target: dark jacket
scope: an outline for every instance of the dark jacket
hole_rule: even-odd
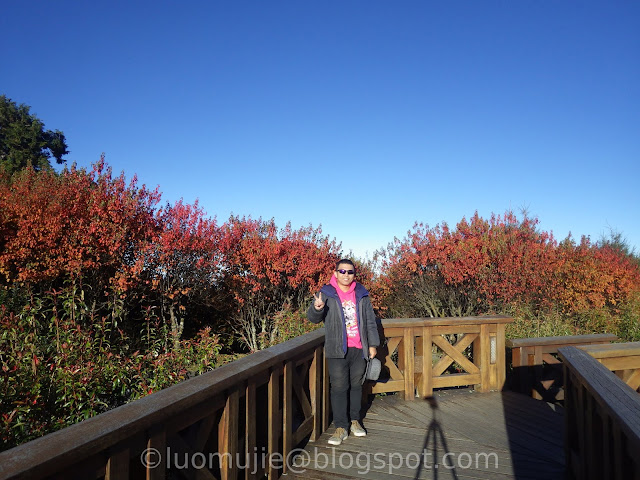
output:
[[[325,322],[325,357],[330,358],[344,358],[347,351],[347,337],[343,309],[336,289],[330,285],[324,285],[321,289],[320,294],[325,303],[324,309],[316,311],[313,300],[307,312],[307,319],[313,323]],[[376,319],[368,292],[365,287],[356,282],[355,291],[360,338],[363,348],[363,357],[368,358],[370,346],[378,347],[380,343]]]

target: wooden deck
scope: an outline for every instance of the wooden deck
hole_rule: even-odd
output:
[[[301,453],[292,460],[293,466],[283,478],[294,479],[346,479],[355,478],[378,479],[398,478],[415,479],[564,479],[565,463],[563,445],[564,422],[562,408],[513,392],[478,393],[467,389],[438,390],[431,399],[406,402],[396,395],[375,397],[367,412],[363,423],[368,432],[366,437],[350,437],[337,448],[326,443],[334,430],[333,425],[315,442],[309,442]]]

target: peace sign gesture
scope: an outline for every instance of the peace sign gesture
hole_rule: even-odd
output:
[[[322,299],[322,295],[319,291],[318,295],[314,294],[314,306],[316,310],[320,310],[324,309],[325,303]]]

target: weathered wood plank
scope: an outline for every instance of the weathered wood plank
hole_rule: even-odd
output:
[[[282,429],[283,441],[282,454],[285,459],[293,447],[293,432],[292,428],[293,424],[293,394],[294,388],[293,384],[294,374],[294,364],[291,362],[286,362],[284,367],[283,384],[283,422]],[[283,472],[286,473],[287,466],[285,462]]]
[[[589,353],[593,357],[597,359],[612,357],[619,357],[640,356],[640,342],[628,342],[626,343],[616,343],[597,345],[588,345],[580,346],[579,348]]]
[[[508,339],[506,341],[506,346],[510,348],[517,348],[541,345],[549,345],[560,346],[581,344],[602,343],[607,343],[616,341],[619,338],[613,334],[589,334],[587,335],[562,336],[552,337],[540,337],[530,338]]]
[[[129,476],[129,449],[122,449],[111,454],[107,462],[105,480],[128,480]]]
[[[313,426],[310,440],[314,441],[318,439],[322,431],[322,423],[321,419],[322,405],[322,388],[321,384],[322,380],[322,349],[319,347],[314,350],[313,358],[309,372],[309,384],[311,407],[311,414],[313,418]]]
[[[423,398],[432,396],[433,392],[432,378],[433,376],[432,345],[432,327],[425,327],[423,330],[423,334],[421,338],[417,340],[422,345],[421,372],[421,376],[419,381],[418,390],[419,395]]]
[[[252,454],[256,451],[257,444],[256,401],[256,384],[250,381],[246,387],[245,398],[245,447],[244,449],[247,466],[245,470],[245,480],[256,479],[256,456]]]
[[[414,352],[414,333],[413,328],[406,328],[404,331],[403,341],[402,343],[403,347],[404,369],[404,396],[405,400],[410,401],[415,398],[415,390],[414,361],[415,357]]]
[[[564,457],[561,443],[562,429],[553,429],[548,426],[562,424],[562,414],[550,408],[547,404],[513,392],[471,393],[467,390],[436,391],[434,397],[427,400],[407,402],[398,399],[397,395],[376,397],[363,421],[369,435],[360,438],[351,436],[336,448],[325,443],[333,430],[326,432],[314,443],[307,446],[310,464],[301,472],[289,472],[284,478],[312,480],[337,479],[401,479],[405,480],[441,478],[476,479],[559,479],[564,479]],[[439,458],[448,453],[451,459],[465,460],[465,454],[473,455],[494,452],[498,459],[497,469],[492,464],[468,465],[463,462],[454,469],[446,469],[441,461],[437,470],[431,460],[428,467],[416,460],[432,459],[436,453]],[[521,420],[522,408],[515,412],[508,412],[520,399],[525,403],[524,412],[530,405],[535,418]],[[540,421],[546,415],[552,416],[552,420]]]
[[[499,315],[493,316],[446,317],[430,318],[393,319],[382,319],[381,323],[386,332],[388,328],[406,328],[411,327],[434,326],[478,325],[490,323],[496,324],[513,322],[513,318],[509,316]]]
[[[282,372],[282,368],[273,368],[268,386],[268,453],[271,457],[279,452],[279,443],[281,428],[281,419],[279,413],[280,390],[279,385],[280,375]],[[270,479],[277,479],[280,472],[274,463],[270,462],[268,468],[268,474]]]
[[[236,461],[238,449],[238,437],[239,391],[236,389],[229,393],[222,417],[219,425],[218,438],[218,446],[220,455],[220,468],[222,480],[237,479],[237,463]]]
[[[597,359],[610,370],[613,371],[633,369],[640,369],[640,355],[635,355],[633,356],[605,357],[593,357]]]

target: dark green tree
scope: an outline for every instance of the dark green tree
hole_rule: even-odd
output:
[[[30,107],[24,104],[18,105],[2,94],[0,100],[0,168],[4,168],[10,175],[31,165],[36,171],[52,169],[49,158],[54,157],[59,165],[67,161],[61,157],[68,153],[65,136],[60,130],[45,130],[43,122],[30,112]]]

